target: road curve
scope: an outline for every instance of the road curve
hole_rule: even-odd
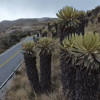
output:
[[[30,38],[27,38],[21,42],[11,48],[5,52],[0,55],[0,86],[2,86],[2,85],[7,79],[16,68],[23,60],[24,59],[23,55],[21,51],[22,47],[22,43],[24,43],[28,41],[32,41],[33,39],[33,37],[28,37]]]

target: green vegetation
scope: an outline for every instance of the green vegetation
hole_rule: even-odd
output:
[[[35,48],[35,43],[31,41],[29,42],[25,42],[27,43],[22,44],[23,50],[26,52],[24,53],[31,54],[35,55],[34,46]]]
[[[58,31],[58,22],[56,20],[52,23],[54,23],[54,26],[56,30],[57,33]]]
[[[48,29],[43,29],[42,33],[42,37],[47,37]]]
[[[0,51],[2,53],[1,51],[3,51],[3,52],[7,49],[19,42],[20,42],[21,39],[26,37],[28,34],[27,32],[15,31],[15,32],[10,34],[10,35],[5,36],[0,39],[0,48],[1,46]]]
[[[49,20],[48,22],[48,31],[52,30],[51,29],[51,26]]]
[[[56,15],[57,15],[59,19],[59,22],[60,26],[59,24],[60,34],[60,42],[63,46],[62,42],[65,37],[68,36],[68,37],[78,31],[75,30],[77,30],[80,23],[80,22],[79,18],[81,14],[80,13],[79,11],[72,7],[65,7],[59,11]],[[60,59],[60,65],[62,76],[63,91],[64,93],[67,97],[71,97],[72,100],[74,100],[74,98],[73,98],[75,95],[74,86],[75,88],[75,76],[76,72],[75,68],[74,68],[71,66],[67,64],[65,59]],[[63,51],[61,49],[60,55],[63,57],[61,58],[65,58],[63,54]]]
[[[100,17],[100,13],[99,12],[98,17]]]
[[[28,42],[22,45],[23,47],[24,53],[23,51],[25,61],[26,69],[28,77],[29,80],[32,87],[35,92],[35,93],[40,94],[41,92],[41,88],[40,87],[38,73],[36,65],[36,58],[35,47],[35,43],[33,42]]]
[[[48,38],[44,37],[45,38],[42,38],[39,40],[38,47],[40,50],[39,57],[40,55],[40,82],[41,88],[43,93],[47,93],[51,91],[51,62],[52,58],[51,60],[52,56],[52,53],[54,44],[52,38]]]
[[[52,39],[51,38],[47,38],[45,37],[41,39],[40,39],[38,44],[37,47],[38,48],[40,49],[40,54],[39,52],[40,58],[40,82],[39,84],[38,70],[37,72],[36,61],[36,55],[35,51],[36,47],[34,42],[29,42],[25,43],[21,46],[23,46],[24,53],[23,51],[25,61],[26,67],[28,78],[31,84],[33,89],[34,89],[35,93],[38,94],[42,92],[43,93],[47,93],[51,91],[51,61],[53,46],[54,44]]]
[[[100,12],[98,15],[98,22],[100,22]]]
[[[76,35],[75,33],[75,37],[73,34],[71,38],[71,35],[68,40],[68,38],[63,41],[63,44],[66,49],[67,50],[69,50],[67,51],[71,53],[72,56],[72,54],[75,55],[76,58],[77,56],[78,60],[77,59],[78,63],[77,61],[78,64],[83,64],[84,62],[84,67],[87,67],[87,71],[89,69],[98,69],[99,67],[99,60],[100,62],[99,56],[100,56],[99,54],[100,50],[99,52],[100,48],[100,35],[97,33],[88,32],[87,34],[86,32],[84,36],[80,35]],[[72,58],[74,59],[74,57]],[[76,60],[72,60],[74,61]]]
[[[61,40],[61,43],[64,38],[65,37],[69,35],[70,34],[75,33],[75,30],[78,25],[79,25],[80,21],[78,20],[79,12],[75,9],[71,7],[65,7],[62,9],[56,14],[59,19],[59,22],[60,26],[59,24],[60,34],[60,42]]]
[[[57,32],[54,26],[51,31],[52,33],[52,37],[56,37],[57,36]]]
[[[40,32],[38,30],[36,34],[37,34],[37,37],[39,37]]]
[[[100,58],[100,35],[96,32],[98,27],[98,30],[100,25],[99,26],[98,20],[99,12],[94,10],[93,11],[89,11],[86,13],[83,11],[79,11],[72,7],[67,6],[60,10],[56,15],[58,16],[58,20],[56,20],[52,22],[48,21],[47,26],[47,27],[43,26],[43,27],[37,29],[36,31],[37,37],[39,33],[43,36],[36,42],[28,42],[24,44],[23,45],[23,51],[25,62],[27,75],[31,86],[26,84],[25,85],[26,79],[28,83],[28,81],[25,75],[25,68],[23,73],[23,70],[22,73],[17,72],[18,76],[25,78],[25,82],[21,82],[21,84],[16,84],[13,88],[16,98],[17,97],[21,100],[100,100],[100,96],[96,94],[100,94],[100,92],[98,93],[99,87],[99,80]],[[24,96],[19,96],[17,93],[22,90],[26,94],[21,94]],[[85,30],[87,32],[84,32],[85,24],[87,27]],[[55,41],[51,38],[49,37],[54,37]],[[33,36],[34,41],[37,39]],[[9,94],[7,97],[13,93],[7,93]],[[89,32],[90,29],[93,32]],[[6,100],[10,100],[12,98],[8,99]],[[99,9],[98,7],[95,9]],[[20,77],[19,80],[21,81]],[[16,92],[14,89],[15,88]],[[35,95],[38,94],[40,95]]]
[[[75,90],[75,94],[76,94],[75,98],[73,97],[75,100],[97,100],[97,93],[99,85],[99,71],[98,71],[100,67],[100,36],[98,33],[92,34],[94,33],[88,32],[90,33],[86,33],[84,36],[80,35],[81,36],[74,34],[76,35],[73,35],[68,38],[64,39],[63,44],[64,46],[62,47],[63,51],[64,58],[62,59],[65,59],[67,64],[70,66],[74,67],[76,69],[76,73],[75,88],[71,91],[72,93],[74,89]],[[67,80],[64,81],[62,82],[67,82],[65,81]],[[67,83],[63,83],[65,84]]]

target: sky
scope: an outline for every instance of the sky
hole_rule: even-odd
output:
[[[56,17],[56,14],[58,11],[59,10],[66,6],[72,6],[79,10],[83,10],[85,11],[93,9],[97,6],[100,5],[100,0],[0,0],[0,21],[5,20],[15,20],[21,18],[34,18],[49,17]]]

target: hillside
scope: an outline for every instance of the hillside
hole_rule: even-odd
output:
[[[41,26],[46,25],[48,21],[52,21],[56,19],[54,18],[49,18],[45,17],[47,18],[40,18],[26,19],[20,19],[12,21],[5,20],[5,21],[0,22],[0,34],[3,34],[1,35],[8,33],[10,33],[11,30],[17,30],[15,29],[24,30],[32,30],[36,28],[36,26]]]
[[[96,32],[100,33],[100,23],[99,18],[100,10],[100,6],[96,7],[95,9],[88,11],[87,12],[87,17],[88,21],[87,19],[88,22],[87,27],[85,29],[86,32],[90,31],[95,32]]]

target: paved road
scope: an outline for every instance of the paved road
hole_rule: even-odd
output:
[[[28,37],[30,38],[26,38],[25,40],[14,46],[13,47],[2,54],[0,56],[0,86],[4,83],[11,74],[16,68],[23,60],[24,59],[23,56],[22,51],[21,53],[22,45],[21,47],[22,43],[29,41],[30,41],[34,38],[32,37]]]

